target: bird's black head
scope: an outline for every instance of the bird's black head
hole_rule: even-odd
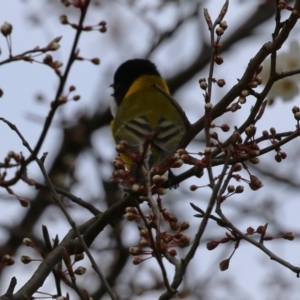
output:
[[[130,87],[133,82],[139,77],[143,75],[153,75],[160,76],[160,75],[155,65],[151,61],[144,59],[133,59],[125,62],[119,66],[114,75],[114,82],[112,85],[114,91],[112,95],[115,99],[116,103],[119,105]]]

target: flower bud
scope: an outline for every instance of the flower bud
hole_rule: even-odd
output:
[[[242,170],[243,169],[243,165],[241,163],[237,163],[235,164],[234,164],[233,168],[233,172],[238,172]]]
[[[91,59],[91,62],[96,65],[99,65],[100,63],[100,59],[98,58],[95,58]]]
[[[209,85],[205,82],[207,81],[201,81],[200,83],[200,87],[202,90],[206,90],[208,86]]]
[[[140,185],[136,183],[132,185],[132,191],[135,192],[139,192],[140,190]]]
[[[81,96],[79,95],[74,95],[72,99],[75,101],[76,101],[80,100]]]
[[[257,227],[256,232],[259,234],[264,234],[266,231],[266,226],[262,225],[261,225]]]
[[[255,88],[259,85],[258,84],[256,80],[252,81],[251,81],[249,85],[251,88]]]
[[[27,264],[31,262],[32,261],[31,257],[23,255],[22,257],[21,255],[21,261],[23,264]]]
[[[282,159],[286,159],[287,155],[285,152],[281,152],[281,155]]]
[[[215,56],[215,59],[214,60],[217,65],[219,65],[223,64],[223,58],[220,56]]]
[[[209,250],[214,250],[219,244],[219,243],[215,241],[211,241],[206,244],[206,248]]]
[[[251,234],[251,235],[255,232],[254,228],[250,227],[248,227],[247,230],[247,234]]]
[[[232,103],[232,105],[230,107],[231,112],[234,112],[241,108],[241,106],[237,103]]]
[[[252,190],[257,190],[261,188],[262,186],[263,188],[263,185],[261,181],[254,175],[250,175],[250,181],[249,185]]]
[[[223,87],[226,83],[224,79],[219,79],[218,81],[217,79],[217,84],[219,87]]]
[[[80,261],[84,259],[84,254],[83,253],[82,253],[75,254],[75,255],[74,259],[75,257],[75,262],[76,262]]]
[[[157,186],[161,185],[162,184],[167,181],[167,178],[164,176],[158,175],[154,175],[152,179],[154,184]]]
[[[178,246],[182,248],[186,247],[190,244],[190,240],[191,240],[189,236],[185,235],[184,235],[179,239]]]
[[[24,238],[23,240],[23,244],[29,247],[34,247],[33,241],[29,238]]]
[[[295,239],[295,234],[292,232],[288,232],[284,234],[283,237],[283,238],[291,241]]]
[[[52,42],[48,47],[49,50],[55,51],[60,48],[60,44],[57,42]]]
[[[273,135],[277,134],[276,133],[276,129],[273,127],[270,128],[270,133]]]
[[[245,131],[246,135],[249,137],[253,137],[255,135],[257,127],[252,124],[246,128]]]
[[[86,272],[86,268],[82,266],[81,266],[77,268],[74,272],[76,275],[84,275]]]
[[[228,25],[226,21],[224,20],[219,23],[221,24],[219,24],[222,29],[226,30],[228,27]]]
[[[275,158],[276,162],[280,163],[282,160],[281,156],[278,152],[275,156]]]
[[[13,26],[9,23],[8,22],[4,22],[0,29],[0,30],[3,35],[4,36],[6,37],[12,33]]]
[[[219,265],[220,270],[223,271],[227,270],[229,267],[230,260],[228,259],[226,259],[222,261]]]
[[[182,159],[179,159],[177,160],[173,163],[172,168],[177,168],[181,167],[184,163]]]
[[[211,153],[211,148],[210,147],[206,147],[204,151],[205,156],[206,155],[210,155]]]
[[[3,256],[2,257],[1,262],[6,265],[9,266],[14,264],[15,262],[14,258],[7,254]]]
[[[52,63],[53,61],[53,59],[51,55],[49,54],[48,54],[44,57],[43,62],[48,65]]]
[[[247,101],[245,97],[241,96],[240,96],[238,100],[239,103],[241,104],[245,104]]]
[[[235,192],[236,194],[243,193],[244,189],[244,186],[240,185],[238,185],[235,190]]]
[[[139,257],[134,257],[133,261],[132,261],[134,265],[136,265],[140,264],[143,260]]]
[[[247,89],[243,90],[242,89],[241,95],[242,97],[246,97],[250,94],[249,90],[245,90]]]
[[[294,118],[298,121],[300,120],[300,112],[297,112],[294,114]]]
[[[216,29],[216,33],[218,36],[222,36],[224,33],[224,29],[220,27],[217,27]]]
[[[229,125],[225,124],[222,124],[220,128],[221,128],[223,132],[228,132],[230,129]]]
[[[191,191],[196,191],[198,188],[199,187],[195,185],[191,185],[190,188]]]
[[[182,223],[181,224],[179,230],[179,231],[183,231],[189,228],[190,226],[189,222],[185,221]]]
[[[236,190],[235,189],[234,185],[229,185],[227,188],[228,193],[232,193]]]
[[[214,131],[213,131],[209,133],[210,137],[214,139],[218,140],[218,134]]]
[[[60,19],[61,24],[65,25],[69,23],[68,20],[67,16],[66,15],[62,15],[61,14]]]
[[[63,66],[63,63],[59,61],[54,61],[52,66],[54,66],[52,67],[57,69]]]
[[[292,109],[292,111],[294,114],[300,111],[299,107],[298,106],[294,106]]]
[[[205,107],[206,112],[212,111],[211,110],[213,106],[211,103],[207,103],[206,102]]]

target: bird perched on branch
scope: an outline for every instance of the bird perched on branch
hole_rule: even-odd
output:
[[[112,134],[117,145],[121,143],[127,150],[120,151],[123,160],[128,170],[132,170],[136,165],[138,160],[132,159],[150,156],[148,161],[150,171],[154,167],[158,168],[167,162],[170,156],[175,153],[188,127],[189,123],[184,113],[177,103],[169,97],[169,90],[167,84],[158,71],[156,67],[151,61],[144,59],[133,59],[125,62],[119,66],[114,75],[114,81],[112,85],[114,101],[111,108],[114,118],[111,124]],[[158,88],[153,87],[156,84]]]

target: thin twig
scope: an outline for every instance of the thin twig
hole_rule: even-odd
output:
[[[153,214],[153,221],[155,225],[156,235],[156,244],[154,240],[153,241],[153,249],[155,253],[155,256],[161,269],[163,277],[164,283],[168,291],[172,291],[170,284],[168,280],[167,273],[162,260],[161,255],[159,249],[161,248],[160,246],[158,250],[156,245],[160,245],[161,243],[160,225],[161,223],[161,214],[158,206],[155,202],[151,191],[151,182],[150,171],[149,162],[151,155],[150,151],[148,151],[145,158],[144,163],[147,173],[147,180],[146,184],[147,188],[147,198]],[[149,230],[149,235],[151,235],[151,228],[149,225],[148,232]],[[146,220],[144,218],[144,222],[146,226],[148,225]]]
[[[112,300],[117,300],[116,296],[107,282],[104,276],[99,268],[96,263],[78,229],[75,223],[71,217],[67,210],[59,198],[58,194],[55,189],[50,178],[49,177],[47,172],[40,158],[35,157],[35,160],[39,167],[53,196],[53,198],[60,208],[66,217],[69,223],[76,234],[85,251],[91,262],[93,268],[100,278],[102,283],[104,284]],[[33,156],[34,150],[30,146],[26,139],[23,136],[16,126],[4,118],[0,118],[0,120],[7,124],[12,130],[16,132],[19,137],[22,141],[23,144]]]
[[[67,61],[66,68],[64,74],[60,78],[60,82],[54,99],[55,99],[54,103],[51,108],[47,117],[46,117],[44,125],[41,133],[35,147],[34,148],[32,153],[26,160],[15,177],[7,181],[2,181],[1,184],[2,187],[7,187],[12,185],[16,183],[20,179],[28,164],[33,161],[38,154],[42,146],[47,134],[50,127],[55,114],[59,106],[58,99],[62,94],[70,71],[71,67],[74,62],[76,58],[76,51],[78,44],[80,36],[83,30],[83,23],[91,0],[86,0],[85,5],[81,10],[81,13],[73,44],[71,50],[68,62]]]
[[[101,214],[99,213],[103,213],[90,203],[89,203],[67,191],[64,189],[54,186],[54,188],[57,193],[62,195],[66,197],[72,201],[73,202],[77,204],[91,212],[95,216]],[[50,189],[49,186],[35,181],[34,184],[36,188],[37,189],[41,189],[45,188],[46,189]],[[1,121],[1,117],[0,119]]]

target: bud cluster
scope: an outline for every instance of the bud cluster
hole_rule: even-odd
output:
[[[238,101],[238,103],[243,104],[247,103],[246,102],[246,97],[250,95],[250,91],[246,89],[245,89],[241,91]]]
[[[243,181],[247,183],[252,190],[257,190],[263,187],[263,184],[257,176],[250,174],[251,173],[247,170],[249,174],[249,179],[246,179],[242,177],[238,174],[234,174],[233,173],[232,178],[234,178],[238,181]],[[241,189],[240,187],[240,193],[243,192],[243,188]]]
[[[294,106],[292,109],[293,115],[294,113],[294,117],[297,121],[299,126],[300,114],[300,108],[298,106]]]
[[[55,106],[56,105],[60,106],[61,105],[65,104],[70,101],[76,101],[80,100],[81,96],[77,94],[71,97],[70,98],[70,94],[76,90],[76,87],[72,85],[71,85],[67,94],[66,95],[62,95],[58,97],[56,101],[52,101],[51,103],[51,107]]]
[[[232,152],[232,156],[238,158],[238,157],[245,158],[250,162],[253,164],[258,164],[260,161],[258,157],[256,157],[260,155],[260,149],[258,145],[254,139],[256,132],[256,128],[254,125],[250,125],[245,129],[245,133],[247,137],[250,141],[243,142],[243,140],[239,132],[237,131],[234,132],[231,137],[231,145],[234,147],[231,147]]]
[[[228,269],[229,268],[229,264],[232,257],[236,250],[239,246],[240,240],[240,238],[235,232],[231,231],[230,232],[226,232],[226,237],[225,237],[218,241],[214,240],[210,241],[206,244],[207,249],[211,251],[218,247],[220,244],[224,244],[230,242],[235,242],[235,244],[233,252],[228,259],[225,259],[220,262],[219,267],[221,271],[224,271]]]
[[[57,74],[58,75],[60,76],[60,72],[59,67],[60,69],[63,65],[63,63],[59,61],[55,60],[54,61],[52,55],[48,54],[47,53],[43,59],[43,63],[53,69],[54,69],[54,70]]]
[[[199,79],[199,83],[200,87],[202,90],[206,90],[208,88],[208,84],[207,83],[206,78],[202,77],[200,78]]]
[[[240,185],[236,186],[236,187],[233,185],[228,185],[227,187],[227,191],[226,198],[227,198],[235,194],[239,194],[244,192],[244,186]],[[224,198],[223,202],[225,200]]]
[[[195,166],[200,168],[204,168],[207,164],[207,161],[209,156],[208,152],[212,150],[208,147],[207,147],[205,151],[207,152],[200,152],[196,153],[197,155],[206,156],[201,160],[198,159],[190,155],[191,154],[184,149],[179,149],[175,154],[180,164],[183,163]],[[175,165],[172,165],[172,169],[174,166]]]
[[[12,160],[18,165],[21,165],[24,161],[24,156],[21,154],[19,154],[13,151],[9,151],[5,158],[4,159],[4,163],[5,167],[8,167]],[[3,179],[5,178],[0,178]]]
[[[232,230],[230,233],[226,233],[226,237],[218,241],[213,240],[208,242],[206,246],[208,250],[214,250],[219,244],[223,244],[228,242],[231,241],[235,242],[235,247],[233,252],[229,258],[222,261],[221,262],[219,266],[221,271],[226,271],[229,267],[230,260],[238,247],[241,238],[235,233]],[[284,239],[292,241],[295,237],[295,234],[292,232],[287,232],[279,236],[273,237],[275,236],[266,236],[266,232],[268,224],[265,225],[262,225],[258,226],[256,230],[252,227],[248,227],[245,234],[244,235],[248,236],[252,235],[256,233],[260,235],[261,237],[261,241],[259,242],[265,241],[269,241],[277,239]]]
[[[214,48],[215,52],[214,61],[217,65],[221,65],[223,62],[223,57],[222,57],[218,54],[220,49],[222,47],[222,43],[221,45],[220,40],[228,26],[227,22],[224,20],[220,22],[218,27],[215,30],[216,35],[217,33],[217,39],[214,43]]]
[[[107,25],[106,21],[100,21],[98,24],[94,25],[81,26],[75,23],[70,23],[67,16],[66,15],[62,15],[59,17],[61,25],[69,25],[73,28],[77,30],[88,31],[98,31],[102,33],[105,33],[107,30]]]
[[[134,180],[130,171],[130,167],[135,167],[139,162],[139,158],[137,154],[131,149],[127,141],[121,140],[116,146],[116,151],[121,155],[114,158],[113,163],[115,170],[112,175],[114,175],[110,178],[110,182],[123,185],[124,188],[132,190],[132,192],[144,194],[147,190],[146,185],[141,185]],[[147,172],[141,166],[143,173]]]
[[[215,33],[216,31],[217,36],[222,36],[227,28],[228,28],[228,25],[226,21],[224,20],[220,22],[219,27],[217,27]]]
[[[173,256],[177,255],[176,247],[183,248],[189,246],[190,242],[190,236],[181,233],[189,228],[189,223],[185,221],[179,224],[177,218],[162,207],[161,199],[159,197],[157,201],[162,218],[165,222],[169,224],[169,229],[176,232],[173,234],[169,233],[166,231],[161,231],[157,228],[157,224],[155,220],[155,217],[151,214],[144,216],[148,223],[149,227],[157,232],[159,230],[156,238],[152,238],[152,232],[142,227],[139,227],[139,232],[140,236],[139,245],[135,247],[131,247],[129,251],[131,255],[136,256],[133,261],[134,264],[138,264],[149,258],[154,257],[157,255],[162,255],[167,254]],[[136,208],[132,207],[127,207],[125,217],[129,220],[135,220],[141,217]],[[149,256],[145,258],[139,257],[143,255]]]
[[[245,235],[252,235],[256,233],[261,235],[263,241],[269,241],[277,239],[284,239],[292,241],[295,239],[295,234],[292,232],[287,232],[281,235],[277,236],[266,236],[266,232],[267,230],[268,224],[264,225],[259,225],[256,230],[254,228],[250,227],[247,228],[247,233],[246,231]]]
[[[287,153],[281,150],[280,146],[277,145],[280,138],[276,137],[276,129],[273,127],[271,127],[268,133],[267,129],[263,131],[262,134],[265,139],[269,139],[271,143],[274,147],[274,149],[276,152],[275,156],[274,157],[276,162],[280,163],[282,160],[287,158]],[[296,114],[297,112],[298,107],[294,106],[293,109],[293,113]]]
[[[24,156],[13,151],[9,151],[5,158],[4,159],[4,166],[5,168],[12,167],[17,167],[22,166],[25,160]],[[22,207],[28,207],[30,202],[26,199],[19,196],[14,192],[12,188],[8,187],[4,187],[8,193],[8,194],[12,195],[16,198],[17,198]],[[7,172],[6,170],[0,173],[0,180],[4,182],[7,175]],[[26,173],[23,174],[23,176],[20,176],[17,170],[16,176],[19,176],[23,181],[27,182],[27,180],[30,182],[26,176]],[[12,123],[11,126],[15,126]]]
[[[187,151],[184,149],[180,149],[178,150],[177,150],[175,154],[173,154],[171,158],[172,158],[173,162],[172,164],[172,168],[180,168],[184,163],[183,156],[184,158],[186,154],[187,156]]]

